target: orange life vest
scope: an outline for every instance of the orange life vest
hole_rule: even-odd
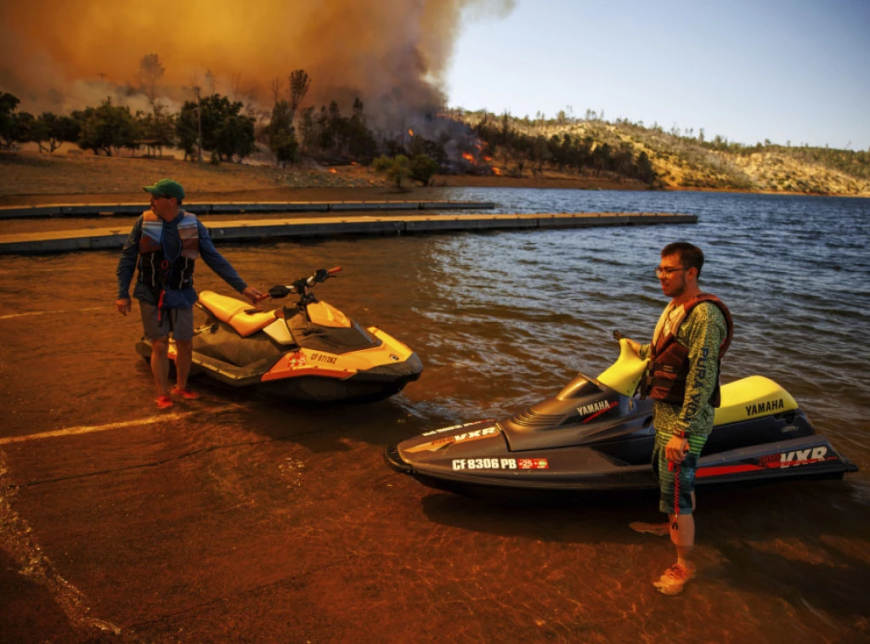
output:
[[[195,261],[199,254],[199,236],[196,216],[183,210],[183,216],[177,227],[181,248],[180,254],[174,260],[171,265],[166,263],[162,243],[165,224],[152,210],[143,212],[142,232],[138,247],[140,256],[139,267],[139,281],[155,288],[166,288],[179,289],[191,285]]]

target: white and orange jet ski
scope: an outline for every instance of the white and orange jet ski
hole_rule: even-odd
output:
[[[653,400],[633,397],[646,366],[622,338],[620,358],[595,379],[579,373],[559,394],[503,420],[484,420],[436,429],[386,448],[384,457],[389,467],[411,475],[424,484],[436,488],[472,494],[488,489],[593,492],[637,491],[657,489],[651,462],[654,443]],[[695,485],[701,486],[810,478],[842,478],[845,473],[856,471],[858,467],[838,452],[824,436],[818,435],[793,397],[781,386],[766,377],[755,375],[721,386],[721,405],[715,412],[714,428],[699,459]]]
[[[336,308],[317,299],[312,292],[313,287],[340,272],[339,267],[330,270],[320,269],[309,277],[300,279],[287,286],[275,286],[268,292],[273,300],[296,294],[300,298],[295,305],[264,311],[241,300],[207,291],[201,292],[197,306],[207,313],[207,321],[194,330],[192,375],[202,375],[229,385],[288,400],[306,402],[368,402],[386,398],[399,392],[407,383],[419,379],[423,365],[414,351],[387,333],[375,327],[364,328]],[[151,354],[151,343],[144,337],[135,347],[146,360]],[[175,342],[170,339],[169,356],[173,361],[176,356]]]

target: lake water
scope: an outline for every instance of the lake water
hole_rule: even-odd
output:
[[[670,641],[675,623],[681,624],[679,641],[860,641],[868,636],[870,560],[870,398],[866,375],[870,348],[870,200],[688,192],[626,192],[445,188],[444,199],[495,201],[498,212],[668,212],[698,214],[699,224],[357,238],[220,247],[246,280],[262,289],[295,279],[318,267],[344,266],[342,276],[319,287],[317,294],[362,323],[378,325],[415,349],[425,365],[422,377],[388,402],[328,411],[272,406],[199,384],[211,400],[243,402],[247,413],[141,436],[128,448],[120,434],[104,458],[136,461],[152,451],[202,452],[264,436],[279,442],[285,462],[300,463],[293,494],[280,496],[280,511],[261,495],[234,505],[281,518],[297,508],[325,553],[351,537],[331,534],[327,515],[355,518],[354,557],[380,561],[384,552],[404,565],[379,573],[400,592],[389,596],[395,632],[429,641],[487,641],[487,623],[542,641]],[[427,489],[387,469],[380,458],[384,444],[458,421],[507,416],[557,391],[579,371],[596,375],[618,356],[612,331],[647,340],[666,301],[653,272],[662,246],[681,239],[701,246],[707,257],[700,284],[730,305],[736,336],[723,367],[723,382],[759,373],[779,382],[798,400],[819,432],[862,469],[845,481],[770,486],[753,491],[700,498],[698,548],[707,571],[682,599],[658,598],[648,582],[671,562],[667,542],[648,543],[624,528],[628,520],[656,518],[654,503],[621,508],[492,508]],[[151,402],[150,375],[132,353],[140,322],[118,316],[113,307],[116,252],[0,259],[0,298],[9,314],[0,321],[6,342],[0,350],[6,411],[2,435],[16,435],[139,418]],[[266,449],[245,451],[219,470],[222,493],[243,495],[279,476],[274,455]],[[26,443],[9,451],[10,475],[18,482],[51,478],[30,469],[53,458]],[[438,588],[463,596],[458,618],[428,608],[445,596]],[[229,289],[204,266],[197,270],[197,288],[229,293]],[[134,574],[158,596],[170,586],[142,565]],[[464,578],[454,566],[461,556],[468,566],[489,571]],[[71,563],[59,569],[75,584],[86,576]],[[283,538],[292,539],[296,524],[274,518]],[[370,490],[353,508],[344,499],[356,490]],[[102,338],[99,348],[82,341],[93,336],[95,322]],[[45,544],[46,553],[60,555],[66,546]],[[66,456],[70,470],[88,469]],[[123,540],[105,545],[126,553]],[[122,607],[107,617],[124,622]],[[59,324],[43,311],[58,311]],[[366,611],[356,613],[365,630]]]

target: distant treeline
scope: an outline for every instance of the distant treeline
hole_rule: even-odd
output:
[[[657,179],[648,155],[642,151],[636,155],[632,145],[624,141],[614,146],[606,142],[596,141],[591,135],[579,136],[569,134],[535,135],[524,133],[514,126],[513,119],[506,114],[496,120],[485,112],[483,118],[476,126],[475,130],[480,139],[487,145],[493,156],[500,154],[509,172],[512,164],[513,172],[522,174],[527,165],[534,172],[543,172],[545,164],[561,171],[567,169],[577,172],[589,172],[595,175],[606,172],[652,184]]]
[[[176,147],[183,150],[187,158],[201,160],[204,151],[214,162],[240,160],[250,156],[258,149],[258,144],[271,150],[280,164],[298,161],[301,153],[371,162],[379,148],[373,134],[366,125],[362,102],[357,99],[354,103],[352,116],[343,118],[335,101],[316,112],[313,106],[302,111],[295,126],[286,100],[277,102],[268,121],[259,124],[257,118],[245,112],[245,104],[216,93],[193,101],[186,101],[178,113],[169,113],[159,101],[153,102],[151,111],[132,111],[126,106],[115,105],[110,97],[97,106],[74,111],[69,115],[57,115],[48,111],[37,116],[24,112],[15,112],[20,100],[11,94],[0,92],[0,145],[8,150],[26,142],[36,142],[40,151],[52,153],[65,142],[77,144],[81,149],[111,156],[125,149],[131,152],[144,148],[147,154],[159,155],[163,148]]]
[[[256,153],[270,153],[278,165],[295,164],[307,158],[332,165],[354,163],[392,169],[394,177],[409,176],[425,183],[436,173],[508,174],[514,176],[553,170],[594,175],[606,174],[638,180],[648,185],[750,189],[759,188],[734,159],[761,152],[788,156],[803,164],[826,166],[865,181],[870,179],[870,152],[765,143],[745,145],[717,136],[707,140],[703,131],[672,129],[666,132],[655,123],[650,127],[620,119],[610,123],[589,110],[583,120],[561,113],[554,119],[533,119],[456,109],[438,114],[416,115],[421,130],[379,131],[370,128],[362,100],[354,99],[349,116],[343,115],[336,100],[319,107],[302,105],[312,81],[303,69],[293,71],[286,89],[275,79],[272,111],[255,111],[252,106],[217,93],[201,97],[199,88],[194,87],[195,99],[185,101],[178,113],[170,113],[158,97],[156,82],[163,73],[157,55],[143,57],[140,88],[130,88],[130,93],[147,96],[151,109],[134,111],[107,98],[98,105],[63,115],[45,112],[37,116],[18,110],[19,98],[0,90],[0,147],[11,150],[24,143],[35,142],[41,152],[53,153],[66,141],[83,149],[110,156],[124,150],[158,156],[168,147],[183,149],[186,159],[211,162],[240,161]],[[825,188],[785,173],[773,188],[811,192],[821,191]],[[668,169],[675,165],[682,169],[676,176]]]

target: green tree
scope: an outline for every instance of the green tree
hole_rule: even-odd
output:
[[[292,125],[297,111],[309,89],[311,84],[311,80],[307,73],[302,69],[297,69],[290,74],[289,81],[290,85],[289,90],[290,95],[289,106],[289,110],[290,124]]]
[[[384,174],[388,180],[395,183],[397,189],[404,190],[403,182],[408,179],[411,174],[411,165],[409,159],[404,155],[398,155],[392,158],[382,155],[374,160],[372,167],[376,171]]]
[[[79,138],[79,124],[69,116],[59,116],[49,112],[44,112],[33,122],[30,134],[30,139],[37,143],[40,152],[47,151],[51,154],[65,142],[76,142]]]
[[[2,147],[7,148],[12,148],[16,147],[17,143],[28,140],[30,122],[33,120],[33,116],[26,113],[15,114],[15,110],[21,101],[15,96],[8,93],[0,92],[0,139],[2,139]]]
[[[331,125],[331,116],[326,106],[321,106],[320,112],[316,119],[317,129],[319,136],[317,143],[321,151],[325,153],[332,150],[335,142],[334,130]]]
[[[302,113],[299,129],[300,131],[300,144],[301,152],[311,153],[316,146],[319,139],[319,128],[317,119],[315,117],[315,108],[312,106],[305,109]]]
[[[275,155],[280,165],[297,161],[299,146],[295,133],[295,129],[292,124],[292,115],[289,102],[280,99],[274,105],[269,126],[268,127],[269,147]]]
[[[188,156],[195,157],[198,134],[197,109],[201,110],[202,147],[210,151],[215,162],[232,160],[233,155],[240,160],[250,155],[255,148],[254,118],[240,113],[244,106],[242,102],[231,102],[227,97],[216,94],[201,99],[198,107],[196,102],[186,101],[179,115],[176,127],[179,143]]]
[[[352,109],[352,115],[347,124],[348,138],[348,152],[353,157],[368,162],[377,154],[377,143],[372,133],[367,126],[364,111],[364,106],[362,101],[357,97],[354,101]]]
[[[419,154],[414,156],[410,163],[410,175],[413,180],[420,181],[424,186],[428,186],[430,180],[439,170],[439,164],[432,158],[424,154]]]
[[[81,112],[74,112],[72,117],[80,122],[79,145],[82,149],[91,150],[96,154],[103,152],[108,156],[112,156],[114,151],[119,151],[123,147],[134,149],[137,145],[136,141],[140,138],[138,124],[128,107],[115,106],[108,97],[99,107],[95,108],[90,107]]]
[[[161,103],[155,102],[153,106],[153,112],[149,114],[138,114],[138,118],[141,134],[147,146],[158,156],[162,155],[162,148],[174,145],[177,139],[177,116],[169,113]]]
[[[652,184],[656,178],[656,175],[648,155],[642,151],[638,156],[635,164],[636,166],[636,177],[647,184]]]

